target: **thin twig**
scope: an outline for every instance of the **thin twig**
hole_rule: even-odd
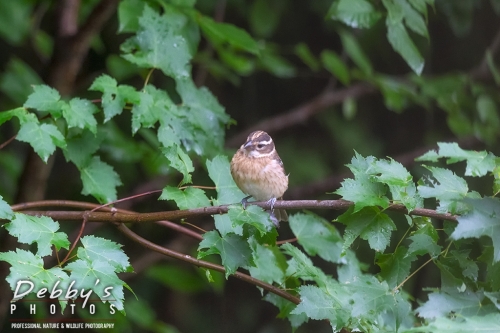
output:
[[[6,141],[4,143],[0,144],[0,149],[2,149],[13,141],[17,136],[17,134],[13,136]]]
[[[225,273],[224,267],[213,263],[197,259],[188,255],[179,253],[170,249],[162,247],[147,240],[138,235],[122,224],[118,224],[117,228],[128,237],[132,240],[153,251],[160,253],[169,257],[175,258],[194,265],[223,273]],[[301,299],[281,289],[243,273],[237,271],[232,276],[261,288],[277,295],[295,304],[299,304]]]
[[[256,130],[262,130],[268,132],[274,132],[302,123],[310,117],[331,106],[342,103],[346,98],[357,98],[364,95],[373,93],[377,90],[368,83],[358,83],[340,90],[327,89],[319,95],[303,104],[274,117],[266,119],[256,124],[251,126],[228,140],[227,147],[239,147],[244,141],[248,134]]]

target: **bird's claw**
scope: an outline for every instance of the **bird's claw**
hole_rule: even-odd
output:
[[[243,207],[243,209],[247,209],[246,208],[248,201],[248,199],[252,197],[250,196],[248,196],[244,198],[241,201],[241,203]]]

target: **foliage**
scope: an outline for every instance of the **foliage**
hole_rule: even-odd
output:
[[[287,318],[294,331],[311,320],[327,321],[333,331],[396,332],[497,331],[499,326],[500,208],[500,159],[493,152],[462,149],[457,143],[438,142],[438,150],[430,150],[415,160],[423,165],[422,177],[416,177],[399,161],[355,153],[347,167],[353,173],[332,193],[354,204],[331,221],[309,211],[291,213],[289,222],[276,229],[267,212],[254,204],[244,209],[239,203],[244,196],[230,176],[229,161],[224,151],[225,131],[233,121],[210,90],[195,83],[193,66],[203,67],[216,79],[238,85],[245,76],[263,71],[281,79],[298,76],[297,64],[286,59],[283,49],[271,41],[287,1],[254,1],[249,11],[250,33],[234,24],[213,20],[191,1],[152,1],[122,0],[118,7],[119,31],[129,34],[121,45],[120,71],[141,77],[140,85],[122,83],[118,72],[98,75],[78,97],[61,96],[60,91],[41,82],[20,59],[13,59],[3,79],[19,76],[19,91],[1,83],[2,91],[18,104],[0,114],[0,125],[14,127],[17,141],[27,143],[46,164],[59,151],[79,175],[81,194],[104,204],[114,202],[138,164],[146,173],[170,177],[159,198],[184,210],[228,204],[228,214],[214,214],[214,228],[204,232],[196,252],[197,259],[222,262],[227,280],[240,270],[301,300],[298,305],[262,289],[263,298],[277,307],[281,318]],[[457,135],[473,134],[490,144],[498,140],[500,122],[497,111],[498,97],[494,90],[474,77],[452,72],[436,76],[425,75],[425,45],[431,38],[428,28],[430,12],[436,10],[434,0],[333,0],[325,17],[332,24],[343,52],[326,48],[316,52],[304,42],[292,46],[293,53],[312,73],[324,72],[345,87],[361,82],[379,89],[387,109],[400,112],[414,106],[431,109],[436,105],[445,112],[450,130]],[[151,309],[139,298],[134,301],[132,289],[124,280],[133,269],[121,245],[105,236],[85,236],[75,240],[78,245],[74,251],[67,233],[50,216],[33,216],[14,211],[11,206],[12,196],[0,197],[0,218],[4,229],[20,243],[34,245],[0,253],[0,259],[11,265],[7,281],[14,292],[18,280],[32,280],[36,290],[52,287],[56,282],[65,289],[75,280],[75,288],[90,290],[134,321],[141,328],[159,331],[175,330],[157,320]],[[152,266],[144,276],[185,293],[207,290],[205,278],[220,292],[223,281],[208,270],[204,276],[168,266]],[[383,29],[386,41],[413,72],[397,78],[380,71],[364,48],[360,33]],[[428,285],[426,300],[406,289],[407,282],[426,266],[434,266],[441,284]],[[29,30],[25,19],[12,34],[6,22],[0,24],[0,34],[14,45],[22,42]],[[19,1],[14,6],[0,5],[15,17],[25,17],[34,5],[29,1]],[[349,96],[342,101],[345,118],[356,118],[357,101]],[[485,63],[498,85],[498,73],[491,53]],[[442,225],[428,217],[423,207],[432,207],[436,216],[448,219]],[[211,178],[215,192],[196,185],[195,180]],[[280,242],[277,238],[289,228],[297,242]],[[43,52],[49,45],[41,34],[37,47]],[[59,299],[62,312],[74,297]],[[485,182],[491,191],[476,190],[477,182]],[[210,53],[200,49],[201,40],[210,44]],[[28,94],[23,80],[35,83]],[[457,6],[448,1],[440,2],[444,9]],[[465,164],[465,172],[455,168],[455,163]],[[399,206],[399,216],[390,210]],[[57,264],[49,259],[54,251]],[[373,267],[367,264],[373,256]]]

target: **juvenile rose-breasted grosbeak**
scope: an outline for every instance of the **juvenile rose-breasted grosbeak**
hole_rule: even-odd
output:
[[[276,150],[272,139],[265,131],[253,131],[248,137],[246,141],[234,155],[231,162],[230,168],[233,179],[242,192],[250,196],[244,198],[241,202],[245,208],[248,198],[252,197],[258,201],[267,201],[271,203],[271,209],[269,212],[273,222],[277,227],[280,221],[288,221],[288,217],[285,210],[274,210],[273,206],[277,199],[282,197],[288,186],[288,175],[285,174],[283,163]]]

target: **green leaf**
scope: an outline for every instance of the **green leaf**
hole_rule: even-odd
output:
[[[340,263],[342,250],[343,240],[337,230],[329,223],[325,220],[311,213],[307,214],[300,213],[289,216],[289,221],[291,230],[297,238],[299,243],[310,256],[318,255],[325,260],[335,263]]]
[[[21,0],[12,3],[6,2],[0,2],[0,11],[2,14],[2,20],[0,20],[0,34],[4,40],[13,45],[19,45],[28,35],[32,26],[30,19],[33,12],[35,3],[28,0]]]
[[[345,31],[341,32],[340,31],[340,35],[344,49],[349,56],[357,66],[366,76],[371,76],[373,72],[373,69],[370,61],[365,54],[352,34]]]
[[[329,50],[325,50],[321,52],[320,57],[324,67],[338,79],[342,84],[347,85],[350,83],[350,75],[348,67],[344,63],[340,57],[333,51]]]
[[[378,275],[388,284],[390,288],[395,288],[402,282],[406,279],[410,272],[411,268],[411,264],[417,257],[409,252],[408,249],[402,246],[399,246],[394,253],[388,254],[377,254],[376,261],[377,265],[381,267],[381,271]]]
[[[159,264],[148,268],[145,274],[148,277],[157,280],[170,289],[184,293],[197,293],[207,289],[207,284],[203,278],[191,267],[187,267],[175,266],[171,264]]]
[[[354,28],[370,28],[383,16],[380,12],[376,10],[370,2],[366,0],[339,0],[333,2],[326,16],[334,20],[338,20]]]
[[[181,185],[192,182],[191,175],[190,173],[194,171],[194,167],[190,158],[179,146],[175,145],[170,147],[166,147],[162,148],[162,152],[169,162],[169,166],[174,168],[183,174],[183,178],[180,184]]]
[[[27,111],[24,107],[21,107],[6,111],[1,111],[0,114],[0,125],[8,121],[14,117],[18,118],[21,124],[32,121],[37,121],[35,115],[31,113],[27,112]]]
[[[341,183],[341,187],[336,191],[334,193],[341,195],[343,199],[355,202],[354,211],[355,212],[359,211],[365,207],[370,206],[380,206],[384,208],[389,207],[389,200],[385,195],[386,189],[383,184],[373,182],[369,176],[365,175],[360,175],[353,179],[346,179]]]
[[[227,234],[221,237],[217,231],[211,231],[203,234],[203,239],[200,243],[198,249],[198,258],[202,258],[207,255],[212,254],[219,254],[221,257],[222,263],[226,270],[226,279],[240,267],[245,267],[249,265],[249,261],[252,253],[247,242],[241,237],[235,234]],[[209,250],[202,251],[207,248]]]
[[[122,184],[118,175],[111,166],[104,162],[102,162],[98,156],[94,156],[86,166],[80,169],[81,174],[81,178],[83,185],[82,194],[94,196],[99,202],[104,203],[113,201],[117,199],[116,187]]]
[[[217,156],[211,160],[207,160],[206,164],[207,166],[209,176],[215,184],[217,193],[217,199],[214,205],[233,204],[241,201],[245,196],[237,186],[232,177],[230,171],[230,165],[227,156]]]
[[[201,29],[214,45],[220,45],[224,43],[227,43],[235,48],[243,50],[253,54],[259,54],[259,45],[246,31],[231,24],[214,21],[212,18],[206,16],[198,15],[197,17],[197,21]]]
[[[88,235],[81,238],[80,240],[83,246],[79,248],[77,254],[80,259],[91,262],[100,260],[101,261],[106,262],[113,267],[115,272],[133,272],[133,269],[129,262],[129,258],[121,248],[123,246],[112,241],[102,238]]]
[[[104,122],[108,121],[115,116],[122,113],[123,109],[127,103],[138,104],[140,101],[139,93],[133,87],[126,85],[122,85],[118,86],[115,79],[107,75],[102,75],[96,78],[89,89],[93,91],[99,91],[103,93],[101,102],[104,112],[105,117]]]
[[[69,276],[59,267],[53,267],[48,270],[44,269],[44,265],[43,258],[28,251],[20,249],[16,249],[16,253],[12,251],[0,253],[0,260],[8,262],[11,265],[10,272],[6,279],[13,291],[16,289],[18,281],[23,280],[30,280],[34,285],[33,292],[36,292],[43,288],[53,288],[56,282],[62,283],[59,285],[69,284]],[[20,288],[18,295],[27,290]]]
[[[428,254],[432,257],[436,257],[440,254],[441,250],[441,246],[439,246],[433,238],[427,234],[422,233],[418,233],[408,237],[412,242],[408,249],[408,255],[412,254],[419,255]]]
[[[486,236],[491,238],[494,246],[494,255],[493,257],[495,262],[500,261],[500,225],[498,222],[500,215],[500,201],[496,198],[483,198],[481,199],[464,199],[465,202],[471,206],[472,209],[467,215],[457,217],[458,222],[457,226],[451,235],[451,238],[456,240],[464,238],[479,238],[482,236]]]
[[[299,305],[290,313],[299,315],[303,313],[308,317],[317,320],[329,320],[331,325],[334,327],[342,326],[343,320],[339,318],[342,313],[342,304],[339,304],[334,297],[316,286],[310,285],[305,285],[298,288],[301,301]]]
[[[372,165],[372,170],[379,176],[376,176],[379,182],[385,183],[389,185],[393,185],[406,186],[412,182],[412,176],[408,171],[401,163],[397,162],[392,159],[387,160],[381,160],[375,161]]]
[[[253,33],[259,36],[264,37],[270,37],[275,31],[279,23],[281,16],[285,7],[286,2],[282,0],[257,0],[252,3],[249,15],[249,21],[250,27]]]
[[[465,175],[468,176],[482,177],[495,168],[495,156],[492,154],[485,151],[478,151],[464,150],[459,147],[457,143],[450,143],[438,142],[438,152],[432,150],[417,158],[416,161],[429,161],[436,162],[441,157],[447,158],[447,164],[455,163],[461,161],[466,161],[466,166]]]
[[[500,314],[496,313],[490,313],[483,316],[479,315],[465,316],[452,316],[451,318],[445,317],[436,317],[434,321],[428,323],[428,324],[405,331],[409,333],[418,332],[462,333],[479,332],[491,332],[491,333],[500,331]]]
[[[248,242],[252,251],[253,265],[249,267],[249,271],[252,277],[253,277],[271,284],[275,282],[281,285],[284,283],[285,273],[285,264],[284,259],[276,246],[267,246],[261,245],[253,236],[249,238]]]
[[[32,108],[37,110],[42,111],[50,112],[55,118],[59,118],[61,115],[61,109],[62,105],[60,101],[61,96],[57,90],[46,85],[34,85],[33,88],[34,92],[29,95],[26,101],[23,106],[26,108]]]
[[[181,77],[189,77],[190,73],[190,67],[191,54],[187,39],[182,35],[181,30],[183,25],[182,21],[186,21],[184,17],[179,18],[175,17],[168,17],[168,13],[161,15],[156,12],[147,5],[145,5],[144,10],[139,19],[139,28],[136,36],[130,38],[121,46],[121,50],[125,53],[123,57],[129,61],[141,67],[161,69],[165,74],[176,78]]]
[[[55,150],[56,146],[62,148],[66,147],[64,136],[59,131],[56,126],[49,124],[40,124],[36,121],[32,121],[22,124],[16,138],[17,140],[29,143],[37,154],[41,157],[44,162],[47,162],[48,158]]]
[[[434,292],[429,295],[428,301],[416,309],[420,317],[427,318],[438,318],[447,316],[451,314],[462,317],[467,317],[475,315],[485,315],[491,312],[497,312],[496,308],[490,304],[486,305],[484,293],[482,292],[474,292],[466,290],[465,292],[455,291],[451,292]]]
[[[136,32],[139,27],[138,15],[136,14],[143,12],[145,4],[145,2],[138,0],[126,0],[120,2],[118,6],[118,13],[119,25],[118,32],[122,33],[131,32]]]
[[[320,68],[320,64],[318,60],[313,54],[310,49],[308,45],[304,43],[298,43],[294,48],[294,52],[311,70],[315,72],[319,70]]]
[[[26,63],[17,57],[12,57],[9,61],[0,79],[0,90],[18,105],[23,104],[32,92],[32,86],[41,84],[42,80],[38,75],[36,71]]]
[[[132,133],[135,134],[141,127],[148,128],[152,128],[161,116],[162,109],[156,105],[153,95],[150,93],[151,89],[156,89],[149,85],[148,85],[145,90],[139,92],[139,102],[133,106],[132,111]]]
[[[5,224],[5,227],[13,237],[17,237],[19,242],[28,244],[37,243],[37,255],[43,257],[52,254],[52,245],[55,245],[57,251],[62,248],[69,249],[69,243],[66,233],[56,231],[59,230],[59,223],[53,221],[50,217],[42,216],[39,217],[26,215],[21,213],[15,213],[14,217],[10,223]]]
[[[81,168],[88,164],[93,154],[99,149],[102,141],[105,138],[101,135],[97,136],[93,134],[89,130],[85,130],[80,133],[74,136],[70,137],[66,139],[67,145],[67,149],[63,151],[64,155],[67,160],[71,161],[79,168]]]
[[[249,206],[245,209],[240,205],[238,206],[230,206],[229,209],[228,214],[232,223],[233,228],[239,226],[243,227],[246,223],[255,227],[259,232],[262,237],[267,233],[270,232],[273,227],[273,223],[271,222],[269,214],[261,208],[257,206],[253,205]]]
[[[189,209],[202,207],[206,207],[210,206],[210,201],[202,189],[192,187],[188,187],[182,190],[176,187],[166,186],[163,190],[159,200],[174,200],[179,208],[180,209]]]
[[[14,213],[12,209],[9,204],[5,201],[4,201],[2,196],[0,194],[0,219],[2,219],[11,220],[14,215]]]
[[[438,211],[454,211],[456,207],[454,206],[456,201],[463,199],[467,195],[468,189],[466,181],[462,178],[456,175],[451,171],[446,169],[434,167],[425,167],[432,172],[433,177],[437,180],[438,184],[429,179],[431,186],[423,185],[419,185],[417,188],[421,197],[426,198],[435,198],[440,201]]]
[[[83,129],[87,129],[96,135],[97,129],[97,122],[92,114],[99,112],[97,108],[93,103],[88,100],[77,98],[72,98],[68,104],[64,103],[62,107],[62,113],[68,124],[68,128],[75,127]]]
[[[294,77],[297,73],[297,71],[293,64],[288,61],[276,52],[272,50],[267,46],[261,53],[259,60],[259,65],[269,72],[278,77],[283,78],[287,78]]]
[[[287,261],[288,265],[286,272],[286,276],[289,277],[293,276],[294,277],[299,278],[305,281],[315,281],[320,287],[325,286],[332,281],[332,278],[328,277],[322,270],[314,266],[310,258],[308,257],[296,247],[289,243],[286,243],[280,246],[284,253],[292,257]]]
[[[123,300],[124,302],[123,286],[126,285],[123,281],[119,279],[115,272],[115,268],[106,261],[100,260],[95,260],[91,261],[79,259],[68,264],[65,268],[71,271],[70,280],[75,281],[73,288],[80,290],[91,290],[102,300],[114,305],[119,310],[124,311]],[[105,294],[105,288],[111,294],[109,295]]]
[[[345,242],[343,248],[344,252],[349,247],[358,236],[367,241],[372,249],[378,251],[384,251],[390,242],[391,232],[397,228],[391,218],[386,214],[381,212],[378,207],[366,207],[359,211],[354,211],[350,209],[336,219],[347,226],[345,230],[344,237]]]
[[[419,51],[410,37],[402,21],[397,21],[395,22],[389,18],[388,18],[386,23],[388,31],[387,34],[388,40],[396,52],[400,54],[406,62],[417,75],[419,75],[422,73],[424,66],[424,60]]]

